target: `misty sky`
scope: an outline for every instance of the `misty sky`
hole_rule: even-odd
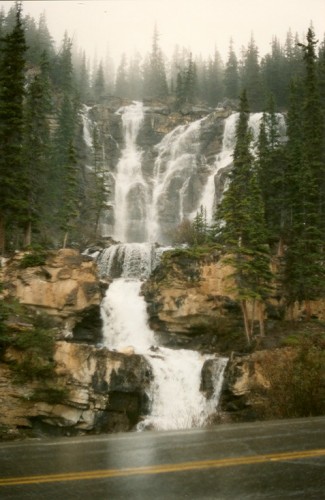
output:
[[[32,15],[37,21],[41,12],[45,11],[50,32],[56,41],[62,41],[65,29],[81,49],[85,49],[89,56],[93,57],[96,49],[99,58],[106,56],[107,48],[117,63],[123,51],[131,55],[137,50],[143,55],[150,50],[153,28],[156,21],[160,35],[160,45],[166,55],[171,57],[175,44],[191,49],[194,55],[201,54],[205,57],[212,55],[216,46],[225,62],[227,58],[230,36],[234,41],[234,47],[238,56],[242,45],[247,46],[252,32],[262,55],[269,51],[272,35],[276,35],[283,43],[289,28],[303,37],[312,21],[317,36],[322,40],[325,32],[325,0],[113,0],[91,1],[84,0],[72,1],[68,0],[60,1],[23,1],[23,13]],[[0,1],[6,12],[14,2]]]

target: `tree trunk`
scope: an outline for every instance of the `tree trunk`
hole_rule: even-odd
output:
[[[245,331],[246,336],[248,344],[250,344],[250,334],[248,317],[247,310],[247,305],[246,300],[241,300],[240,303],[243,316]]]
[[[284,255],[284,245],[283,238],[281,237],[278,243],[277,252],[277,257],[283,257]]]
[[[4,214],[0,214],[0,254],[3,255],[4,255],[5,251],[5,219],[3,215]]]
[[[265,330],[264,315],[264,311],[263,304],[261,304],[261,306],[259,309],[259,324],[260,334],[263,338],[265,335]]]
[[[256,299],[253,299],[252,316],[251,321],[250,334],[250,338],[252,338],[254,331],[254,325],[255,315]]]
[[[68,236],[68,232],[67,230],[64,236],[63,245],[63,247],[61,248],[65,249],[67,244]]]
[[[32,225],[31,221],[29,221],[26,226],[24,233],[24,239],[23,246],[26,247],[30,245],[31,245],[32,239]]]
[[[310,300],[305,300],[305,304],[306,318],[307,321],[310,321],[311,317],[311,304]]]

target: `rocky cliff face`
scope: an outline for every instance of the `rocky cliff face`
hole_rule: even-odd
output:
[[[127,431],[134,427],[148,411],[148,403],[146,395],[151,378],[150,368],[141,356],[130,353],[117,353],[94,345],[101,337],[101,321],[99,308],[103,293],[95,262],[74,250],[67,249],[48,252],[42,265],[27,267],[23,266],[25,254],[18,254],[7,262],[2,269],[1,277],[4,287],[3,299],[10,302],[13,298],[28,308],[36,317],[40,314],[51,319],[51,330],[47,333],[58,338],[69,338],[69,342],[61,340],[56,342],[53,354],[48,348],[41,352],[36,346],[44,340],[35,332],[35,342],[28,348],[23,341],[10,343],[10,338],[30,338],[33,327],[33,318],[27,323],[19,317],[19,313],[9,314],[5,324],[12,337],[0,338],[0,399],[2,410],[0,416],[0,433],[9,438],[23,432],[58,434],[68,435],[83,432],[106,432]],[[38,368],[55,368],[43,376]],[[26,372],[26,365],[38,369],[34,374]],[[22,366],[24,375],[23,381],[21,374]]]
[[[164,254],[161,264],[143,286],[142,291],[148,305],[149,322],[153,330],[160,333],[162,342],[168,345],[176,345],[215,352],[226,353],[236,348],[234,338],[228,335],[236,327],[241,320],[239,307],[233,295],[229,289],[229,276],[231,269],[223,260],[217,250],[199,257],[194,255],[188,250]]]
[[[56,363],[56,373],[51,382],[51,387],[64,389],[61,401],[55,401],[50,388],[41,381],[36,380],[20,384],[14,383],[14,376],[9,363],[0,363],[0,398],[2,409],[0,419],[0,430],[6,430],[5,437],[15,436],[21,432],[36,434],[69,435],[87,432],[108,432],[127,431],[133,428],[148,411],[148,403],[146,394],[151,378],[150,368],[141,356],[111,352],[106,349],[83,344],[75,344],[62,341],[56,344],[54,359]],[[7,361],[20,354],[12,350],[5,356]]]
[[[42,265],[26,267],[22,264],[25,254],[18,254],[8,261],[3,269],[1,280],[4,286],[5,296],[15,297],[20,303],[35,309],[52,317],[57,324],[62,336],[72,337],[76,340],[93,341],[98,341],[101,336],[100,305],[104,291],[98,278],[96,263],[88,257],[81,255],[79,251],[71,249],[62,249],[58,251],[48,252]]]

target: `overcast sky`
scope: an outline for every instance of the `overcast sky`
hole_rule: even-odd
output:
[[[96,49],[99,57],[104,56],[108,47],[116,62],[122,53],[133,54],[136,49],[144,56],[150,48],[154,24],[157,23],[160,36],[160,45],[166,55],[171,56],[175,45],[192,49],[193,54],[212,55],[216,46],[225,62],[227,58],[230,37],[233,37],[235,50],[239,56],[241,46],[247,46],[252,32],[262,55],[268,52],[272,36],[276,35],[283,43],[289,28],[303,37],[312,21],[317,36],[322,39],[325,31],[325,0],[111,0],[93,1],[81,0],[75,1],[67,0],[51,1],[23,1],[23,13],[32,15],[37,21],[41,12],[45,11],[50,32],[56,41],[61,41],[65,30],[92,58]],[[14,2],[0,1],[6,12]]]

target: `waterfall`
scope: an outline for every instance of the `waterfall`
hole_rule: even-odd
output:
[[[146,305],[141,292],[141,285],[158,263],[164,249],[155,247],[154,242],[168,243],[171,230],[184,218],[194,217],[201,204],[207,209],[207,218],[211,220],[215,205],[222,195],[225,184],[226,175],[231,167],[234,147],[236,126],[239,114],[234,113],[224,120],[224,129],[221,151],[216,155],[214,163],[210,168],[202,151],[202,129],[209,130],[210,122],[208,117],[177,127],[169,133],[155,146],[156,156],[150,173],[147,166],[145,176],[142,167],[143,152],[137,143],[138,135],[146,117],[143,103],[135,102],[131,105],[120,108],[117,112],[121,117],[124,140],[122,152],[114,173],[114,188],[112,204],[114,208],[114,226],[113,237],[120,242],[100,253],[98,259],[100,274],[111,281],[102,304],[102,315],[104,326],[103,343],[110,349],[132,352],[143,355],[152,368],[153,380],[149,396],[151,411],[139,425],[139,429],[174,429],[204,426],[216,410],[227,359],[210,354],[203,355],[198,352],[184,349],[171,349],[161,346],[147,322]],[[202,385],[202,369],[208,363],[213,393],[206,394]],[[262,113],[250,114],[249,123],[256,141]],[[84,142],[90,146],[90,124],[84,117]]]
[[[142,175],[141,163],[142,153],[136,143],[138,133],[144,118],[143,103],[136,102],[131,105],[121,108],[116,112],[122,116],[123,129],[125,142],[121,157],[118,163],[115,180],[115,199],[114,204],[115,208],[114,239],[124,242],[142,242],[147,240],[146,224],[147,214],[148,192],[148,187]]]
[[[92,125],[91,121],[88,116],[91,107],[84,105],[83,104],[81,111],[81,115],[83,126],[83,138],[85,143],[89,149],[93,149],[92,131],[91,133]]]
[[[216,204],[219,200],[216,197],[216,187],[215,185],[216,181],[220,175],[226,168],[231,166],[233,158],[233,151],[235,144],[235,134],[239,113],[232,113],[225,121],[221,152],[217,154],[211,175],[208,178],[199,205],[205,207],[207,218],[207,222],[209,223],[213,220],[213,215]],[[192,214],[192,218],[195,214],[195,210]]]
[[[184,218],[193,219],[202,204],[206,210],[208,223],[212,220],[215,207],[219,203],[227,183],[227,175],[231,168],[235,139],[236,125],[240,113],[233,113],[225,119],[210,115],[187,124],[178,126],[164,136],[162,140],[153,147],[154,156],[150,165],[143,166],[144,152],[137,143],[138,134],[144,124],[146,109],[142,103],[134,101],[131,105],[122,107],[115,113],[121,117],[124,140],[119,160],[115,168],[110,168],[107,162],[103,145],[103,160],[107,168],[107,180],[111,193],[108,203],[111,212],[107,213],[101,224],[104,234],[122,242],[158,242],[165,245],[170,243],[174,229]],[[213,164],[209,164],[202,148],[204,133],[215,134],[214,129],[217,120],[223,120],[224,126],[221,149],[215,156]],[[92,150],[92,131],[95,124],[88,116],[90,108],[84,106],[81,114],[83,122],[84,142]],[[253,145],[258,137],[260,123],[263,113],[250,113],[249,126],[253,132]],[[277,114],[280,137],[285,137],[284,115]],[[105,131],[106,136],[116,143],[115,139]]]
[[[157,156],[154,167],[153,186],[153,191],[151,205],[151,214],[148,231],[149,235],[151,241],[164,241],[166,233],[174,227],[190,214],[193,203],[193,193],[191,194],[191,189],[198,176],[198,171],[202,161],[200,154],[200,129],[202,120],[197,120],[188,125],[177,126],[173,131],[166,135],[160,143],[156,146]],[[172,224],[169,228],[168,220],[172,220]]]
[[[174,350],[159,346],[154,332],[148,327],[145,300],[139,293],[142,281],[158,263],[162,250],[156,251],[154,246],[147,243],[127,243],[113,245],[98,256],[98,265],[102,275],[114,280],[110,285],[102,304],[102,315],[104,326],[104,334],[103,343],[110,349],[132,352],[143,355],[151,366],[154,378],[151,389],[148,395],[151,403],[151,413],[139,424],[138,429],[154,428],[159,430],[198,427],[203,426],[216,411],[221,388],[223,373],[227,360],[213,355],[203,355],[197,352],[188,350]],[[213,384],[215,388],[213,395],[209,398],[200,390],[202,367],[208,359],[213,365]]]
[[[212,171],[208,178],[200,200],[199,205],[205,207],[208,224],[212,221],[215,208],[219,202],[226,184],[224,174],[228,172],[231,167],[233,159],[233,153],[235,145],[235,136],[239,113],[234,113],[225,119],[222,145],[222,149],[216,156]],[[252,149],[254,150],[257,139],[258,140],[260,125],[263,113],[251,113],[248,121],[248,125],[252,132],[253,139],[252,142]],[[284,137],[286,131],[284,118],[282,114],[278,113],[277,118],[280,137]],[[197,210],[192,210],[191,219],[195,216]]]

